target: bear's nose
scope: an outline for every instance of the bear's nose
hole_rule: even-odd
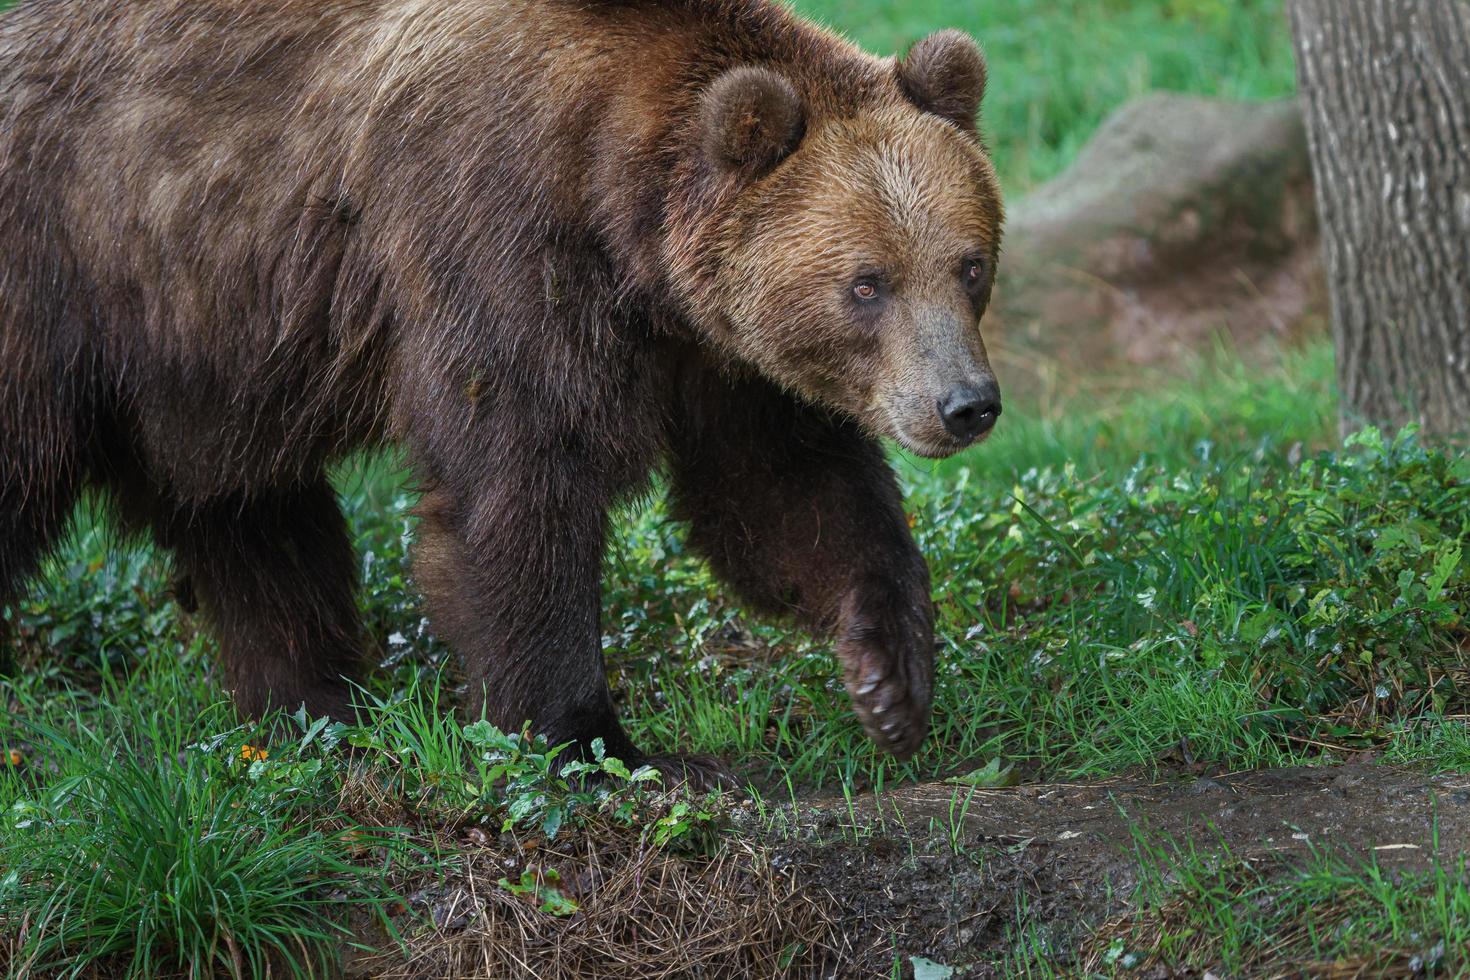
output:
[[[946,430],[955,437],[968,442],[989,431],[1001,413],[1000,392],[993,381],[976,385],[967,383],[955,384],[937,403],[937,409]]]

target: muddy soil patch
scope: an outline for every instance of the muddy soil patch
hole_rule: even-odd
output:
[[[913,954],[963,968],[958,977],[1004,977],[1003,956],[1019,942],[1022,919],[1030,931],[1025,939],[1064,959],[1092,925],[1123,910],[1136,883],[1135,832],[1153,840],[1189,841],[1202,850],[1227,848],[1237,859],[1305,859],[1311,847],[1334,848],[1391,868],[1422,868],[1429,863],[1437,824],[1441,852],[1460,853],[1470,841],[1470,776],[1433,776],[1379,766],[1349,765],[1174,778],[1160,782],[1120,781],[1023,786],[1004,790],[978,790],[942,784],[909,787],[859,801],[828,800],[804,814],[811,840],[782,847],[790,859],[804,864],[806,885],[832,895],[851,959],[848,976],[889,976],[896,957],[907,967]]]

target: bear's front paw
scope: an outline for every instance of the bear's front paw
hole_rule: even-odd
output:
[[[843,668],[845,685],[855,712],[870,738],[879,746],[903,761],[912,756],[927,735],[932,701],[933,656],[932,626],[921,617],[888,629],[865,617],[851,617],[836,649]]]

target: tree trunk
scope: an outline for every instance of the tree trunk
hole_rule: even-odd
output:
[[[1344,432],[1367,422],[1391,427],[1416,421],[1429,433],[1448,435],[1470,431],[1470,0],[1291,0],[1290,9],[1328,268]]]

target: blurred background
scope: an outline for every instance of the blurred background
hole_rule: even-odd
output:
[[[989,61],[990,82],[983,110],[983,124],[1006,190],[1015,196],[1061,173],[1107,116],[1132,99],[1153,91],[1190,93],[1236,99],[1265,100],[1291,95],[1295,87],[1291,39],[1282,0],[839,0],[797,0],[794,7],[805,15],[836,28],[876,54],[898,53],[940,25],[961,28],[980,41]]]

